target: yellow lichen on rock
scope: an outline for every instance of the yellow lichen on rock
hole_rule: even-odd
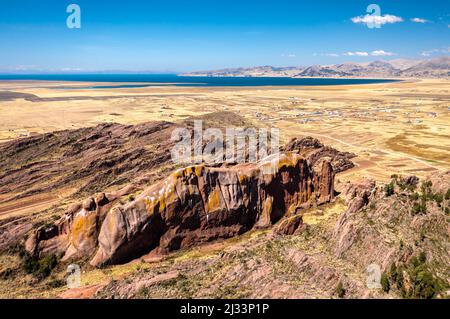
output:
[[[94,212],[89,212],[82,209],[75,217],[72,226],[72,231],[70,241],[75,246],[80,242],[84,240],[89,238],[95,230],[97,222],[97,214]]]
[[[209,213],[213,212],[220,209],[222,207],[221,202],[221,193],[219,187],[215,187],[209,195],[206,203],[206,212]]]

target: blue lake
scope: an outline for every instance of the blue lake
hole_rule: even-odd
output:
[[[110,82],[131,83],[129,84],[107,85],[98,85],[87,87],[92,89],[111,88],[126,88],[156,86],[165,86],[169,85],[191,87],[189,86],[202,87],[235,87],[248,86],[252,87],[263,86],[313,86],[336,85],[370,84],[394,82],[397,80],[377,79],[348,79],[316,78],[297,78],[275,77],[203,77],[181,76],[174,74],[38,74],[36,75],[0,75],[0,80],[36,80],[59,81],[98,82]]]

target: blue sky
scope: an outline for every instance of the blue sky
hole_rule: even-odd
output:
[[[304,1],[300,0],[256,1],[215,0],[203,1],[154,0],[141,1],[65,0],[15,1],[0,0],[0,72],[13,72],[121,70],[139,71],[174,72],[232,67],[265,65],[286,66],[339,63],[349,61],[366,61],[378,59],[411,58],[416,59],[450,54],[450,0],[388,0],[384,1],[376,0]],[[367,6],[372,3],[378,4],[385,23],[379,28],[370,28],[363,22]],[[66,7],[73,2],[81,7],[81,29],[69,29],[66,25]]]

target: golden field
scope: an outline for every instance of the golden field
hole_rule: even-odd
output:
[[[438,170],[450,169],[450,80],[410,80],[402,82],[363,85],[303,87],[283,87],[193,88],[169,86],[137,88],[85,89],[87,86],[100,84],[88,83],[29,81],[0,81],[0,91],[20,92],[37,96],[40,100],[30,101],[19,99],[0,102],[0,142],[40,133],[91,126],[104,122],[132,124],[155,120],[178,121],[192,116],[218,111],[233,111],[252,121],[257,126],[279,127],[282,143],[293,137],[310,135],[338,149],[356,153],[358,157],[354,159],[357,167],[340,175],[341,179],[351,179],[365,176],[380,180],[387,180],[392,173],[413,174],[419,176],[426,176]]]

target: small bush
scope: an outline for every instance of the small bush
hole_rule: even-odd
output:
[[[128,201],[131,202],[135,200],[135,196],[131,194],[131,195],[128,196]]]
[[[57,266],[58,261],[56,255],[52,255],[46,256],[41,259],[37,259],[33,257],[27,253],[22,259],[23,268],[27,274],[32,274],[39,279],[47,278],[51,273],[53,269]]]
[[[445,195],[445,199],[448,200],[450,200],[450,188],[448,189],[447,190],[447,191]]]
[[[426,214],[427,212],[426,203],[422,201],[421,203],[414,203],[412,209],[412,214],[415,215],[422,214]]]
[[[427,260],[425,252],[422,251],[419,255],[418,260],[420,264],[424,264],[426,261]]]
[[[388,293],[390,290],[390,285],[388,277],[386,273],[383,273],[381,277],[381,285],[384,292]]]
[[[385,189],[385,193],[387,197],[392,196],[394,193],[394,185],[392,181],[391,183],[386,185]]]
[[[148,298],[149,291],[148,287],[144,286],[143,286],[138,290],[137,295],[141,298]]]
[[[410,197],[411,200],[416,201],[419,199],[419,194],[416,192],[414,192]]]
[[[37,270],[39,266],[38,265],[38,261],[30,255],[28,254],[24,256],[22,260],[23,269],[24,269],[26,273],[31,274],[35,273]]]
[[[0,272],[0,280],[5,280],[10,279],[14,277],[14,270],[10,268],[5,269],[4,271]]]
[[[389,275],[390,278],[392,282],[396,282],[397,280],[397,274],[398,276],[397,268],[395,264],[396,263],[392,263],[390,268]]]
[[[423,242],[426,238],[426,234],[424,230],[422,229],[420,233],[420,241]]]
[[[61,279],[56,279],[52,280],[47,283],[47,287],[52,288],[57,288],[65,286],[67,284],[65,280]]]
[[[422,251],[417,258],[415,257],[411,259],[411,265],[408,272],[411,282],[411,287],[408,292],[407,296],[410,298],[414,298],[429,299],[433,298],[441,291],[441,287],[439,282],[432,274],[428,269],[426,263],[426,255]]]
[[[38,263],[37,277],[42,278],[48,277],[52,271],[57,265],[58,261],[56,256],[52,254],[52,255],[47,256],[39,260]]]
[[[346,291],[343,286],[342,282],[340,281],[337,286],[336,289],[336,294],[337,294],[339,298],[343,298],[345,296],[346,292]]]
[[[397,274],[396,281],[395,281],[397,289],[402,290],[403,288],[404,277],[403,272],[403,268],[399,266]]]
[[[398,267],[393,264],[391,266],[389,278],[391,282],[395,282],[397,288],[400,292],[403,298],[408,298],[419,299],[417,298],[426,299],[433,298],[437,296],[439,292],[443,290],[440,280],[431,273],[426,263],[427,259],[425,252],[421,252],[418,256],[413,256],[409,262]],[[408,285],[404,285],[405,279],[403,273],[406,272]],[[385,288],[385,283],[382,275],[382,283],[383,291]]]
[[[444,199],[444,195],[439,193],[436,193],[432,195],[434,201],[440,206],[442,203]]]

